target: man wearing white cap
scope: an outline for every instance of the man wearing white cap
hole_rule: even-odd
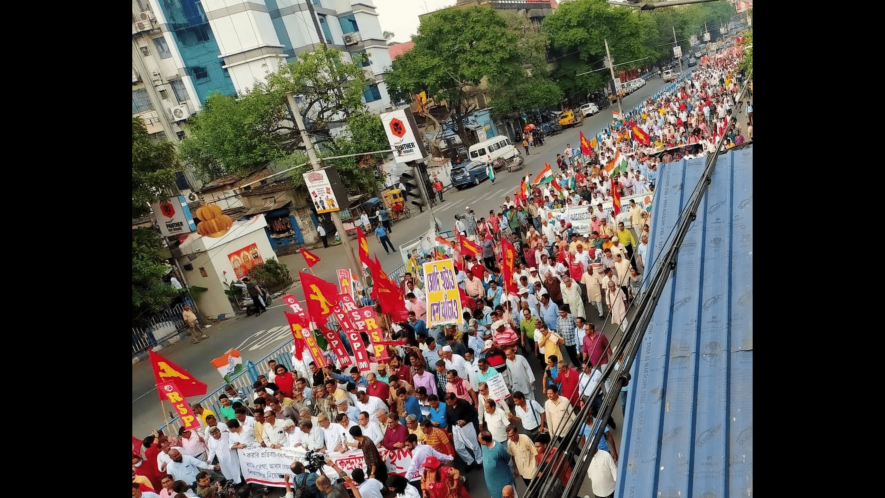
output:
[[[595,304],[600,318],[604,318],[604,313],[602,305],[602,288],[603,268],[601,265],[596,267],[592,266],[588,266],[582,277],[581,282],[584,286],[586,290],[587,302]]]
[[[461,378],[467,378],[467,361],[460,355],[453,353],[451,346],[446,346],[442,348],[440,355],[444,362],[446,370],[456,370]]]
[[[538,272],[537,268],[533,267],[532,267],[527,270],[529,271],[528,282],[529,285],[534,285],[535,282],[540,282],[541,280],[539,276],[538,277]]]

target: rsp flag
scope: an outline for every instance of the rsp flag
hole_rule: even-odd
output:
[[[423,264],[427,314],[427,327],[452,324],[461,324],[463,320],[460,296],[456,282],[456,275],[452,259],[443,259]]]

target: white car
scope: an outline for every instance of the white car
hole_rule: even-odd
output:
[[[580,109],[583,117],[591,116],[599,112],[598,106],[594,103],[586,103],[581,106]]]

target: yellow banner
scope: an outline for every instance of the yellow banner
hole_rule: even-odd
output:
[[[427,314],[427,326],[431,327],[439,325],[459,324],[463,323],[462,310],[460,300],[460,296],[456,282],[456,274],[452,259],[443,259],[423,264]]]

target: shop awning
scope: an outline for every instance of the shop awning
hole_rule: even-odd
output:
[[[288,199],[281,199],[276,201],[270,200],[261,205],[250,208],[243,216],[249,216],[279,209],[286,206],[292,202]]]

